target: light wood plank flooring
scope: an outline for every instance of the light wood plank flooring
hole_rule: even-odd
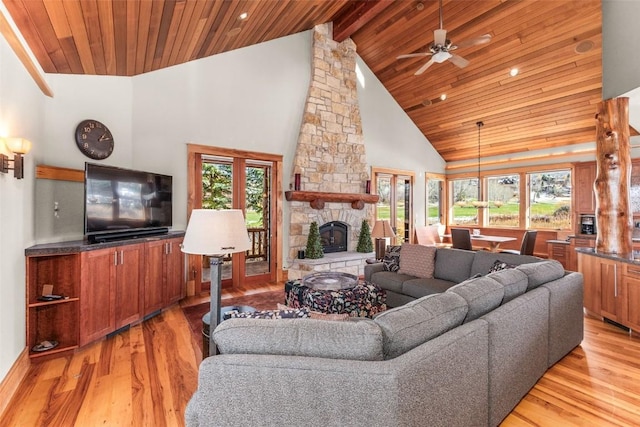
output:
[[[0,421],[0,426],[182,426],[185,405],[197,386],[197,371],[201,356],[198,346],[190,331],[180,306],[174,305],[163,313],[120,334],[80,349],[72,356],[33,364],[26,379]],[[630,337],[625,331],[593,318],[585,318],[585,339],[580,346],[549,370],[504,422],[504,426],[640,426],[640,337]],[[235,297],[242,293],[257,292],[254,288],[225,291],[223,297]],[[283,284],[273,284],[263,290],[281,289]],[[204,299],[190,299],[182,304],[197,303]]]

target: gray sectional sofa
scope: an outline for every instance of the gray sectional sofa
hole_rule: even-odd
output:
[[[433,278],[421,278],[392,271],[385,271],[383,262],[366,265],[364,270],[365,280],[375,284],[387,291],[387,307],[397,307],[413,300],[427,295],[444,292],[453,286],[475,275],[484,275],[488,274],[495,262],[499,261],[511,265],[516,265],[541,261],[543,259],[537,257],[507,253],[497,253],[485,251],[471,251],[448,248],[437,248],[436,250]],[[403,251],[399,251],[400,259]]]
[[[583,316],[582,307],[583,279],[581,273],[565,272],[557,261],[543,261],[519,266],[464,281],[441,292],[424,296],[377,315],[374,319],[331,321],[308,319],[289,320],[231,319],[220,324],[212,334],[222,354],[204,359],[200,367],[198,388],[188,405],[185,416],[187,426],[259,425],[264,426],[294,425],[317,426],[497,426],[546,371],[581,342],[583,335]]]

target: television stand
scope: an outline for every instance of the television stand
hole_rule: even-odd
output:
[[[127,230],[110,232],[96,235],[90,235],[87,237],[90,244],[99,243],[104,243],[121,240],[126,240],[144,237],[149,237],[159,235],[163,235],[168,233],[168,227],[155,228],[134,230]]]

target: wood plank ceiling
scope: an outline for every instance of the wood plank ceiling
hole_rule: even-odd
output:
[[[478,159],[478,120],[485,122],[481,132],[481,157],[589,142],[595,139],[595,104],[601,101],[602,81],[602,31],[601,0],[443,0],[443,27],[454,44],[485,34],[493,36],[490,43],[456,50],[471,63],[462,70],[448,61],[433,65],[423,74],[415,77],[414,72],[429,58],[395,59],[398,55],[426,51],[433,40],[433,31],[439,27],[438,1],[342,0],[188,0],[176,1],[74,0],[4,0],[6,7],[46,73],[61,73],[132,76],[307,30],[318,24],[333,21],[336,39],[351,37],[355,42],[360,56],[447,162]],[[508,74],[513,66],[521,71],[515,78]],[[240,13],[248,13],[248,19],[239,19]],[[440,94],[446,94],[446,100],[440,101]]]

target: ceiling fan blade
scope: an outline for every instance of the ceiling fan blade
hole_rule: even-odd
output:
[[[420,68],[413,74],[415,75],[419,75],[423,73],[434,63],[434,59],[432,58],[427,62]]]
[[[444,46],[446,42],[446,35],[447,31],[444,29],[437,29],[435,30],[434,31],[434,45],[438,46],[436,45]]]
[[[469,63],[469,61],[457,55],[454,54],[453,53],[449,59],[453,64],[460,68],[462,68],[466,67]]]
[[[486,34],[472,39],[466,40],[456,45],[457,48],[462,48],[484,44],[490,42],[492,38],[490,34]]]
[[[411,58],[428,56],[433,55],[429,52],[425,52],[421,53],[407,54],[400,55],[395,59],[400,59]]]

